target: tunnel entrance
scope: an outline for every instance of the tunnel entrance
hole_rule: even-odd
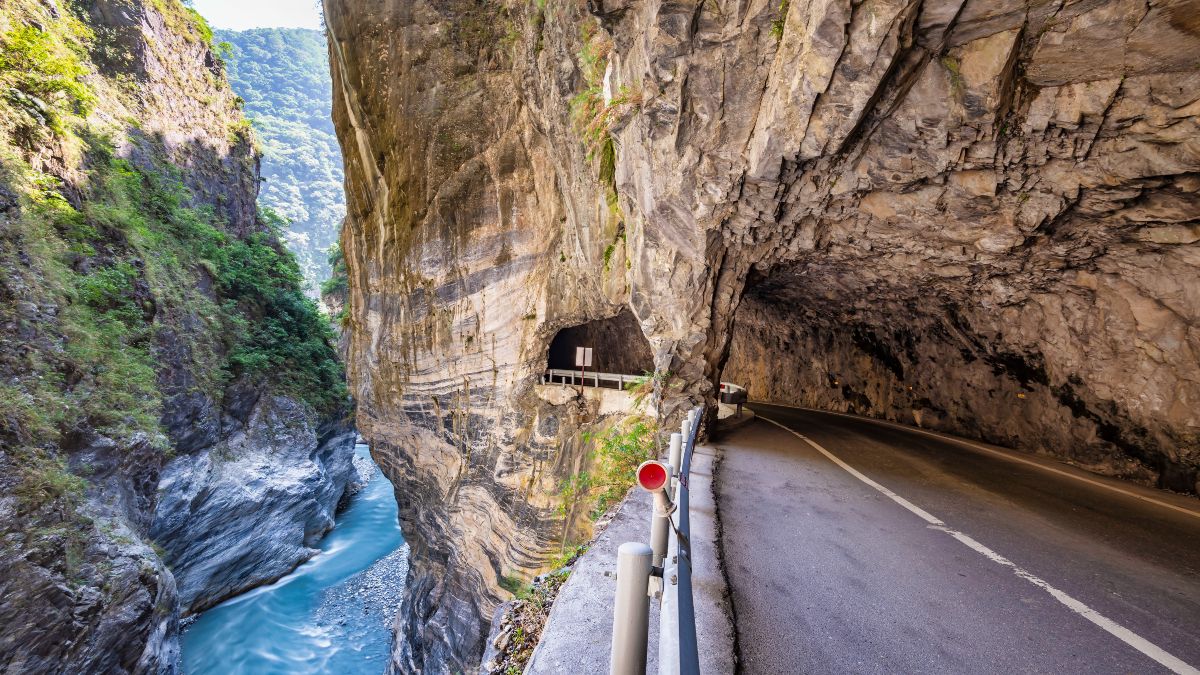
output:
[[[631,310],[625,308],[615,316],[561,329],[550,342],[547,369],[575,370],[575,347],[592,347],[593,359],[589,372],[598,372],[635,375],[654,370],[653,354],[651,348]]]

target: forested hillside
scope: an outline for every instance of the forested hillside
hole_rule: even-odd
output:
[[[297,257],[312,296],[331,272],[325,251],[336,242],[344,210],[342,159],[330,117],[331,89],[326,42],[319,30],[267,28],[244,31],[217,30],[215,36],[221,43],[232,87],[245,101],[245,109],[263,145],[261,202],[292,222],[284,234],[288,245]]]

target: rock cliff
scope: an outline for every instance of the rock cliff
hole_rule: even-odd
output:
[[[468,669],[479,658],[484,621],[499,599],[498,574],[537,568],[560,525],[553,511],[555,483],[585,461],[578,434],[596,421],[595,411],[541,401],[535,386],[558,330],[631,312],[659,370],[667,417],[688,400],[711,402],[714,380],[741,381],[757,397],[892,418],[1060,456],[1098,470],[1194,492],[1200,460],[1200,301],[1200,146],[1196,140],[1200,93],[1200,6],[1194,2],[733,0],[543,2],[460,0],[371,3],[325,2],[334,80],[334,117],[346,159],[348,217],[342,240],[349,278],[348,369],[361,427],[399,491],[414,558],[394,666],[399,671]]]
[[[355,472],[345,391],[327,323],[302,295],[300,271],[278,241],[279,221],[257,210],[258,153],[202,19],[176,0],[11,0],[0,12],[0,671],[28,673],[177,673],[179,617],[249,586],[274,579],[307,557]]]

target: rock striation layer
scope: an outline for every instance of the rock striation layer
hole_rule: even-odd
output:
[[[689,400],[710,402],[718,378],[745,383],[755,397],[887,417],[1050,453],[1101,471],[1195,492],[1200,458],[1200,193],[1200,74],[1200,8],[1195,2],[906,0],[789,2],[595,0],[586,4],[439,0],[385,3],[325,2],[334,80],[334,118],[346,159],[348,216],[342,242],[349,277],[348,366],[362,429],[400,493],[414,557],[394,665],[400,671],[470,669],[478,658],[501,573],[536,570],[561,523],[553,512],[555,483],[585,463],[578,435],[598,420],[590,410],[538,400],[534,388],[558,330],[629,312],[651,347],[669,417]]]

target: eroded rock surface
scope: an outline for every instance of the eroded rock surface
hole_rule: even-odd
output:
[[[717,377],[747,384],[753,396],[885,416],[1060,455],[1098,469],[1193,492],[1199,464],[1200,338],[1196,325],[1200,296],[1200,146],[1196,139],[1200,92],[1200,6],[1193,2],[729,1],[546,3],[425,0],[408,3],[326,2],[335,88],[335,121],[346,154],[349,214],[343,240],[349,274],[349,366],[362,428],[403,497],[403,517],[415,549],[395,669],[469,669],[480,656],[487,615],[502,597],[495,578],[509,569],[536,569],[559,525],[553,511],[555,481],[581,465],[577,434],[594,421],[587,411],[540,402],[531,392],[558,329],[631,310],[652,347],[656,368],[671,375],[664,412],[670,415],[688,400],[709,400]]]
[[[158,483],[159,496],[150,535],[164,550],[176,582],[181,608],[187,613],[200,611],[244,590],[280,578],[316,553],[320,538],[333,527],[335,512],[348,487],[360,480],[352,459],[356,432],[344,424],[329,424],[319,431],[299,403],[284,397],[265,397],[254,402],[243,427],[235,422],[220,442],[194,454],[177,458],[165,465]]]

